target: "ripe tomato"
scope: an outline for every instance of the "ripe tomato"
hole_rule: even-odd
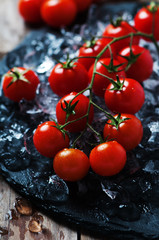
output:
[[[77,93],[75,92],[73,92],[63,97],[58,103],[56,107],[56,113],[57,119],[60,124],[64,124],[66,122],[75,120],[76,119],[80,118],[86,114],[88,110],[89,100],[87,97],[81,94],[74,99],[70,105],[71,106],[66,108],[66,102],[68,105],[70,101],[75,97]],[[87,119],[86,117],[82,119],[68,125],[64,128],[71,132],[79,132],[83,130],[86,126]],[[91,124],[92,121],[94,116],[94,110],[92,104],[90,109],[89,116],[89,123]],[[70,115],[66,121],[66,109],[70,114]],[[77,101],[77,103],[74,108],[73,106]]]
[[[140,83],[149,78],[152,73],[153,69],[153,60],[149,51],[149,50],[137,45],[132,45],[132,53],[129,46],[121,50],[119,54],[118,59],[121,62],[126,62],[125,67],[128,65],[129,61],[132,63],[131,65],[126,72],[127,76],[128,77],[132,78],[140,82]]]
[[[114,175],[118,173],[122,170],[125,165],[126,161],[126,152],[125,150],[118,142],[114,141],[109,141],[111,142],[106,142],[99,145],[94,148],[93,149],[90,154],[89,158],[90,160],[90,164],[94,172],[102,176],[110,176]]]
[[[141,9],[139,11],[136,15],[134,19],[135,24],[135,28],[140,31],[144,33],[149,34],[153,33],[153,28],[154,30],[154,36],[157,42],[158,40],[159,42],[159,6],[153,2],[153,3],[148,6],[149,7],[144,7]],[[148,39],[147,37],[146,40],[150,41],[149,37]],[[154,27],[153,25],[154,23]]]
[[[19,7],[19,12],[24,19],[26,21],[32,23],[38,23],[42,21],[41,15],[40,13],[40,9],[41,5],[44,0],[19,0],[18,9]]]
[[[78,0],[74,0],[77,6],[78,13],[79,12],[81,12],[86,10],[91,4],[92,0],[83,0],[85,1]]]
[[[139,111],[142,106],[144,102],[145,96],[143,88],[137,81],[133,79],[126,78],[124,79],[120,79],[120,82],[124,82],[122,89],[123,90],[111,90],[114,86],[113,84],[109,84],[109,85],[107,88],[104,96],[106,105],[110,110],[114,112],[135,114],[135,113]]]
[[[39,125],[36,130],[33,137],[33,141],[36,148],[41,154],[42,155],[49,158],[54,157],[57,153],[59,151],[63,149],[64,148],[69,147],[69,138],[67,134],[64,135],[57,127],[56,129],[56,123],[53,121],[48,121]]]
[[[113,64],[111,64],[111,58],[105,58],[98,61],[96,67],[96,72],[98,72],[111,78],[116,79],[116,75],[117,75],[124,78],[126,76],[124,71],[120,71],[123,69],[123,66],[119,66],[120,64],[120,62],[114,59],[113,62]],[[94,80],[93,87],[93,91],[97,96],[104,97],[105,91],[108,86],[110,83],[110,81],[106,78],[100,75],[96,74]],[[94,63],[89,70],[88,74],[89,76],[89,81],[91,82],[92,77],[94,68]]]
[[[70,149],[66,148],[57,153],[53,161],[53,167],[55,172],[58,176],[64,180],[69,181],[77,181],[82,179],[88,172],[90,165],[89,160],[85,153],[77,149]]]
[[[60,63],[57,64],[53,69],[48,80],[50,80],[49,81],[51,88],[57,95],[62,96],[68,94],[73,91],[78,92],[79,92],[87,87],[89,81],[88,74],[86,70],[83,66],[83,65],[77,62],[75,63],[71,63],[71,66],[63,65]]]
[[[115,25],[111,24],[110,24],[106,27],[104,33],[103,31],[103,36],[111,37],[114,38],[124,36],[131,33],[135,33],[137,31],[134,28],[125,21],[121,20],[120,22],[120,20],[113,24]],[[111,43],[111,48],[114,55],[116,55],[119,51],[125,47],[130,45],[130,37],[118,41],[112,44]],[[133,45],[137,45],[139,42],[139,37],[135,36],[133,38]]]
[[[84,58],[79,58],[78,61],[80,63],[88,70],[95,61],[95,59],[93,58],[87,58],[90,57],[96,57],[103,49],[111,40],[109,39],[97,39],[99,40],[94,40],[88,41],[85,43],[83,45],[79,50],[79,52],[78,56],[81,57],[86,57]],[[107,50],[103,53],[102,58],[106,57],[110,57],[110,55],[109,50]]]
[[[6,97],[7,97],[13,101],[18,102],[23,99],[30,100],[34,99],[36,92],[37,87],[39,83],[39,79],[37,75],[31,70],[27,70],[26,68],[20,67],[15,67],[7,72],[4,76],[3,81],[3,91]]]
[[[74,20],[76,16],[77,12],[77,8],[75,2],[72,0],[45,0],[42,5],[41,8],[41,14],[44,21],[49,25],[55,28],[61,27],[70,25]]]
[[[135,116],[130,114],[121,114],[120,119],[118,122],[117,127],[112,120],[108,120],[106,124],[105,125],[103,133],[105,140],[106,138],[109,140],[113,139],[115,140],[123,146],[126,150],[127,151],[134,149],[140,142],[142,138],[143,134],[143,129],[141,121]],[[118,116],[118,114],[113,117],[116,119],[118,119],[119,114]],[[124,121],[121,121],[125,119],[128,119]]]

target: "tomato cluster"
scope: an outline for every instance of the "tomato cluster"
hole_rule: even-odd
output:
[[[54,93],[62,97],[59,101],[56,107],[56,112],[57,122],[53,121],[48,121],[39,125],[34,133],[33,140],[36,149],[43,155],[50,158],[54,158],[53,163],[53,167],[56,174],[63,179],[67,181],[76,181],[81,179],[86,175],[89,170],[90,166],[94,172],[102,176],[111,176],[119,173],[124,167],[126,163],[126,152],[135,148],[141,141],[143,134],[143,129],[141,121],[134,114],[140,110],[144,103],[145,97],[144,90],[141,83],[150,77],[153,67],[153,61],[149,50],[139,46],[139,36],[154,41],[159,39],[159,33],[155,30],[153,35],[144,35],[151,30],[144,28],[140,29],[140,16],[142,11],[146,13],[150,17],[146,20],[147,26],[158,25],[152,22],[152,13],[158,20],[159,7],[150,5],[145,9],[141,9],[135,18],[135,25],[139,30],[143,30],[144,34],[140,33],[132,26],[125,21],[119,19],[115,22],[111,22],[106,28],[101,38],[97,40],[93,38],[85,43],[79,50],[78,57],[73,59],[67,58],[67,62],[61,62],[54,66],[48,79],[50,86]],[[4,76],[3,85],[3,90],[5,95],[12,100],[18,102],[22,99],[32,100],[35,96],[36,87],[39,83],[39,79],[33,71],[22,68],[13,68]],[[82,151],[75,148],[76,140],[85,132],[88,127],[99,137],[100,143],[91,150],[89,158]],[[103,138],[92,126],[94,115],[94,107],[104,112],[107,118],[103,132]],[[113,112],[113,115],[93,102],[92,93],[105,99],[106,107]],[[81,132],[70,149],[70,133],[76,133]],[[90,4],[90,1],[85,1],[80,5],[81,1],[75,1],[80,11]],[[54,1],[47,0],[38,2],[44,6],[50,5],[50,10]],[[56,2],[63,4],[67,0],[57,0]],[[85,91],[89,91],[89,98],[84,95]],[[33,1],[36,6],[38,6],[37,1]],[[21,0],[20,2],[26,2]]]
[[[30,23],[40,23],[43,21],[49,25],[50,26],[56,28],[69,25],[72,24],[75,19],[78,12],[81,12],[86,10],[91,4],[92,0],[87,0],[83,1],[79,0],[19,0],[18,9],[19,7],[19,12],[24,19],[26,21]]]

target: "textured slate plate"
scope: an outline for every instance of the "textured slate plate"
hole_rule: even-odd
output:
[[[32,140],[33,131],[39,123],[46,121],[51,117],[55,117],[55,106],[59,98],[53,94],[47,83],[47,78],[54,64],[54,57],[63,60],[64,53],[69,51],[73,57],[77,49],[77,45],[81,43],[81,36],[88,36],[90,33],[99,35],[108,21],[110,13],[115,14],[122,14],[130,20],[139,6],[133,2],[128,4],[115,4],[116,8],[112,5],[93,6],[90,11],[86,20],[86,24],[73,26],[71,30],[64,29],[60,32],[52,32],[48,29],[43,29],[31,32],[22,43],[13,51],[8,54],[0,63],[0,73],[1,77],[11,67],[17,66],[32,67],[39,75],[41,82],[35,101],[31,102],[22,101],[18,104],[13,103],[4,97],[1,91],[0,110],[0,167],[2,174],[5,178],[15,190],[32,201],[37,207],[45,211],[51,216],[64,222],[70,223],[99,234],[108,235],[123,239],[159,239],[159,155],[159,80],[158,82],[159,70],[156,54],[154,48],[149,44],[142,42],[143,45],[151,49],[151,52],[154,59],[154,71],[150,79],[144,82],[144,86],[146,97],[145,103],[138,115],[142,122],[144,127],[144,135],[142,143],[133,152],[129,152],[127,164],[123,171],[118,175],[112,178],[102,178],[91,172],[82,181],[75,183],[67,183],[58,178],[54,173],[52,169],[52,159],[47,159],[38,154],[33,145]],[[81,141],[79,145],[85,152],[89,152],[89,142],[96,139],[92,133],[88,132]],[[94,127],[102,129],[105,121],[104,115],[96,111],[96,117],[94,123]],[[103,100],[95,97],[95,101],[104,106]]]

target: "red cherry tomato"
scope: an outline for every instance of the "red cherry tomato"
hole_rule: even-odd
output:
[[[13,101],[18,102],[23,99],[29,100],[33,100],[35,96],[37,87],[39,83],[39,79],[37,75],[31,70],[27,70],[26,68],[20,67],[16,67],[8,71],[8,73],[4,75],[3,82],[3,91],[6,97],[7,97]]]
[[[116,75],[117,75],[122,78],[122,77],[124,78],[126,76],[124,71],[120,71],[123,69],[123,66],[116,67],[121,64],[120,63],[120,62],[114,59],[113,62],[113,66],[109,63],[111,63],[111,58],[105,58],[98,61],[96,67],[96,72],[98,72],[111,78],[116,79]],[[110,81],[106,78],[100,75],[96,74],[94,80],[93,87],[93,91],[97,96],[104,97],[105,91],[108,86],[110,83]],[[94,65],[94,63],[89,70],[88,74],[89,76],[89,81],[91,81],[93,75]],[[104,66],[105,65],[107,66]]]
[[[103,133],[105,140],[106,138],[109,140],[113,139],[115,140],[123,146],[126,150],[127,151],[134,149],[140,142],[142,139],[143,133],[143,129],[141,121],[135,116],[130,114],[121,114],[120,119],[120,120],[127,119],[129,119],[119,123],[118,128],[114,125],[110,125],[113,123],[112,120],[108,120],[106,124],[105,125]],[[113,117],[117,119],[118,119],[118,114]]]
[[[105,29],[103,36],[111,37],[114,38],[124,36],[131,33],[136,33],[136,30],[130,25],[125,21],[121,20],[123,21],[120,21],[114,25],[113,24],[109,24]],[[130,45],[130,37],[123,39],[116,42],[112,44],[111,45],[112,52],[113,52],[115,56],[119,51],[125,47]],[[133,45],[137,45],[139,42],[139,38],[138,36],[134,36],[133,39]]]
[[[41,5],[44,0],[20,0],[18,5],[19,11],[19,12],[24,19],[26,21],[32,23],[38,23],[42,21],[41,15],[40,13],[40,9]]]
[[[131,65],[126,72],[127,77],[133,78],[134,79],[140,82],[142,82],[147,79],[149,78],[152,73],[153,69],[153,60],[149,51],[149,50],[146,49],[142,47],[136,45],[132,45],[132,50],[133,56],[131,53],[130,47],[127,47],[120,51],[118,58],[119,61],[124,63],[124,62],[128,63],[127,59],[125,58],[129,58],[132,63]],[[139,53],[140,55],[141,56],[137,57]],[[124,65],[127,66],[127,64]]]
[[[147,34],[151,34],[153,31],[154,28],[154,36],[157,42],[158,40],[159,42],[159,6],[155,5],[154,6],[154,1],[152,6],[152,3],[150,6],[146,7],[143,8],[139,10],[139,11],[136,15],[134,19],[135,24],[135,28],[140,31]],[[148,38],[144,38],[149,41],[151,40]],[[154,27],[153,25],[154,23]]]
[[[49,81],[51,88],[57,95],[62,96],[68,94],[73,91],[78,92],[79,92],[87,87],[89,81],[88,74],[86,70],[83,66],[83,65],[77,62],[75,63],[73,63],[73,65],[66,67],[59,63],[53,69],[49,78]]]
[[[95,61],[95,59],[93,58],[87,58],[90,57],[96,57],[103,49],[111,40],[109,39],[100,39],[95,41],[96,40],[89,41],[85,43],[84,44],[79,50],[79,52],[78,56],[80,57],[78,61],[80,63],[88,70]],[[110,55],[109,50],[107,50],[103,53],[102,58],[106,57],[110,57]],[[84,58],[81,58],[82,57]]]
[[[53,167],[55,172],[58,176],[64,180],[69,181],[77,181],[82,179],[88,172],[90,165],[89,160],[85,153],[77,149],[70,149],[66,148],[57,153],[53,161]]]
[[[126,161],[126,152],[125,150],[118,142],[114,141],[109,141],[111,142],[106,142],[99,145],[94,148],[93,149],[90,154],[89,158],[90,160],[90,164],[94,172],[102,176],[110,176],[114,175],[118,173],[122,170],[125,165]]]
[[[82,0],[84,1],[78,0],[74,0],[77,6],[78,13],[79,12],[85,11],[88,7],[89,9],[89,7],[91,4],[92,0]]]
[[[63,97],[58,103],[56,107],[56,113],[57,119],[60,124],[65,124],[63,123],[70,121],[80,118],[86,114],[88,110],[89,100],[87,97],[81,94],[76,97],[72,102],[70,105],[70,108],[67,110],[71,113],[67,120],[67,121],[66,120],[66,103],[69,104],[71,100],[75,97],[77,93],[75,92],[73,92]],[[87,119],[86,117],[82,119],[68,125],[64,128],[71,132],[79,132],[83,130],[86,126]],[[91,125],[92,119],[93,121],[94,111],[92,104],[90,109],[89,116],[89,122]],[[72,106],[77,102],[78,102],[75,107],[75,108],[72,109]]]
[[[122,112],[127,113],[134,114],[140,110],[144,102],[145,96],[143,88],[137,81],[133,79],[126,78],[124,79],[120,79],[120,82],[124,82],[122,89],[123,90],[110,90],[114,88],[114,84],[110,84],[107,88],[104,96],[106,105],[111,111],[115,112],[124,113]]]
[[[36,148],[41,154],[42,155],[50,158],[55,156],[57,153],[58,152],[64,148],[69,147],[69,138],[67,134],[64,135],[57,127],[56,129],[56,123],[53,121],[48,121],[39,125],[36,130],[33,137],[33,141]]]
[[[66,26],[70,25],[75,19],[77,12],[77,8],[75,2],[72,0],[45,0],[42,5],[41,8],[41,14],[44,21],[49,25],[55,28]]]

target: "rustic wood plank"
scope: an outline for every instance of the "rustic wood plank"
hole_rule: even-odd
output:
[[[43,216],[44,220],[43,224],[43,228],[42,232],[38,233],[31,233],[28,228],[29,222],[31,220],[32,216],[23,216],[18,214],[18,219],[14,220],[7,220],[6,216],[8,212],[12,209],[15,209],[14,205],[15,201],[18,196],[9,186],[3,179],[4,178],[0,177],[0,206],[1,204],[0,213],[0,227],[8,230],[8,234],[1,237],[1,235],[0,234],[0,239],[5,240],[37,240],[77,240],[77,232],[73,231],[68,228],[58,224],[54,221],[48,217],[40,213],[39,214]]]

